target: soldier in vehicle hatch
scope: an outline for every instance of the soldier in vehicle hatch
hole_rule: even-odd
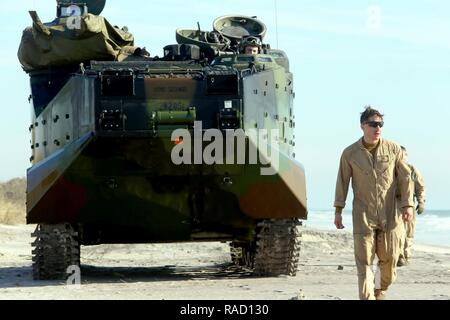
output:
[[[386,291],[396,278],[396,268],[399,251],[402,219],[409,222],[412,218],[413,212],[412,188],[410,186],[411,172],[409,167],[403,158],[403,153],[400,146],[396,143],[382,139],[381,134],[384,123],[382,113],[368,106],[365,111],[361,114],[360,123],[364,136],[344,150],[341,159],[337,179],[335,200],[334,205],[336,209],[335,218],[335,226],[339,229],[343,229],[342,211],[345,206],[349,184],[351,179],[354,196],[352,213],[353,219],[354,250],[358,276],[359,295],[360,299],[383,299]],[[376,253],[381,275],[380,288],[375,288],[374,276],[372,270],[372,265]],[[401,214],[396,208],[396,186],[398,182],[401,197],[400,202]]]
[[[261,50],[262,44],[261,46],[261,42],[258,38],[254,37],[248,37],[243,40],[243,42],[242,46],[244,49],[243,53],[246,54],[259,54]]]

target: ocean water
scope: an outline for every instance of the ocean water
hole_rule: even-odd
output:
[[[427,210],[421,215],[417,215],[416,218],[415,243],[422,244],[436,245],[441,246],[450,247],[450,210]],[[318,210],[309,210],[308,219],[303,223],[309,227],[322,230],[336,230],[334,223],[334,211]],[[343,223],[347,231],[352,231],[352,220],[351,211],[345,210],[343,214]]]

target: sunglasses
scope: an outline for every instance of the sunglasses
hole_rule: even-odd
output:
[[[375,128],[379,126],[381,129],[384,125],[384,122],[382,121],[366,121],[368,122],[364,122],[369,126]]]

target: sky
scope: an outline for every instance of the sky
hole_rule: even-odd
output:
[[[203,30],[211,31],[214,18],[230,14],[256,16],[266,24],[268,31],[264,42],[283,50],[288,54],[294,76],[296,131],[296,158],[304,165],[307,179],[308,206],[310,210],[332,210],[339,159],[343,149],[362,137],[358,118],[366,105],[372,105],[385,115],[384,138],[400,143],[408,149],[409,161],[423,174],[426,184],[428,209],[450,209],[450,91],[450,2],[443,0],[380,1],[350,0],[333,1],[293,0],[219,0],[197,1],[166,0],[162,1],[131,0],[126,1],[108,0],[103,15],[114,25],[127,26],[134,35],[136,45],[144,47],[153,55],[161,56],[164,45],[176,43],[174,30],[180,27],[195,28],[198,21]],[[23,28],[32,24],[27,10],[36,10],[44,23],[53,20],[55,12],[55,0],[22,0],[18,2],[0,1],[0,33],[2,37],[0,44],[0,92],[3,112],[0,118],[0,182],[26,175],[30,154],[28,127],[30,123],[29,88],[28,76],[22,70],[17,58],[17,52]],[[351,204],[352,195],[350,191],[347,203]]]

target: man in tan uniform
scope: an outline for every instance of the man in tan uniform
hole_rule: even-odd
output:
[[[410,182],[411,173],[409,167],[404,160],[400,145],[381,138],[381,132],[384,124],[382,113],[368,106],[361,116],[360,123],[364,136],[355,143],[345,149],[342,155],[337,180],[335,202],[336,211],[335,216],[335,224],[338,229],[343,229],[342,216],[342,211],[345,206],[349,184],[351,178],[354,197],[353,202],[353,224],[354,248],[358,277],[359,295],[360,299],[383,299],[386,291],[396,278],[396,266],[399,253],[402,219],[410,222],[413,214],[412,210],[413,204]],[[375,291],[372,267],[375,253],[378,257],[381,276],[381,288]],[[401,215],[397,214],[396,205],[396,190],[398,184],[401,197],[400,201]]]
[[[411,178],[414,192],[414,196],[417,201],[417,206],[413,213],[413,217],[412,221],[408,222],[404,222],[404,228],[403,233],[401,238],[400,249],[400,254],[397,266],[401,267],[408,264],[412,254],[412,247],[415,229],[416,219],[416,210],[419,215],[423,213],[425,209],[425,186],[423,178],[420,172],[412,165],[408,164],[410,168],[411,172]],[[407,152],[405,148],[401,146],[403,154],[405,161],[407,161]]]

